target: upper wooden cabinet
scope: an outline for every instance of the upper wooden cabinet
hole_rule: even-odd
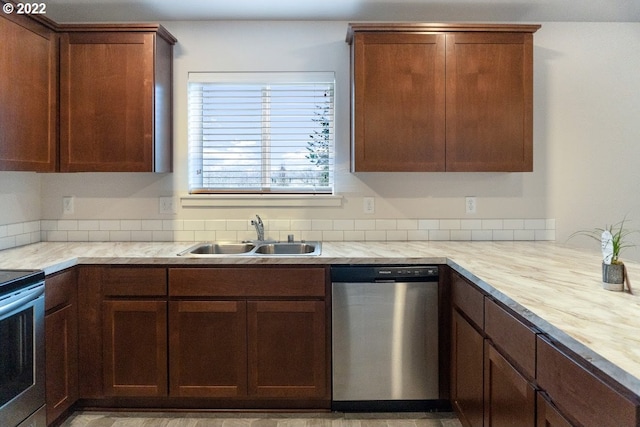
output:
[[[532,129],[533,69],[533,34],[540,25],[406,24],[350,24],[347,40],[351,45],[352,89],[352,170],[356,172],[365,171],[533,171]]]
[[[67,172],[89,171],[132,172],[170,172],[172,167],[171,154],[172,122],[172,45],[177,41],[160,25],[137,25],[66,25],[61,27],[60,60],[60,171]]]
[[[44,19],[36,19],[22,15],[0,13],[0,20],[0,117],[0,170],[48,172],[55,170],[57,157],[57,141],[58,49],[57,36]]]

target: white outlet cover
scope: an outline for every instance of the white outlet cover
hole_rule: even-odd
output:
[[[74,214],[75,209],[74,204],[75,201],[73,196],[64,196],[63,199],[63,214],[67,215],[68,214]]]
[[[162,214],[176,214],[177,212],[175,201],[173,197],[159,197],[159,213]]]

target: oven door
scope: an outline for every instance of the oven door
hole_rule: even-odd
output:
[[[22,290],[0,299],[0,366],[0,426],[15,427],[43,407],[45,402],[44,369],[44,282],[35,285],[26,287]]]

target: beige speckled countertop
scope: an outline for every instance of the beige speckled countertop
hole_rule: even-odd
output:
[[[48,274],[78,264],[254,264],[275,263],[279,264],[412,263],[427,263],[448,264],[491,295],[513,308],[538,328],[582,356],[640,397],[640,280],[640,264],[626,262],[632,284],[637,283],[635,295],[603,290],[601,286],[600,252],[580,250],[549,242],[324,242],[321,256],[312,257],[248,257],[244,256],[205,258],[177,257],[177,253],[193,245],[193,243],[124,243],[39,243],[0,252],[0,268],[42,269]]]

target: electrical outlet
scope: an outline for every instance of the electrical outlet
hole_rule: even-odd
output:
[[[477,212],[477,206],[476,197],[469,197],[469,196],[465,198],[465,210],[466,214],[476,214]]]
[[[63,214],[67,215],[74,214],[74,197],[72,196],[66,196],[64,197],[63,198]]]
[[[363,212],[366,214],[374,214],[375,212],[375,198],[373,197],[364,197],[363,200]]]
[[[159,197],[159,213],[162,214],[176,214],[176,207],[175,202],[173,197]]]

